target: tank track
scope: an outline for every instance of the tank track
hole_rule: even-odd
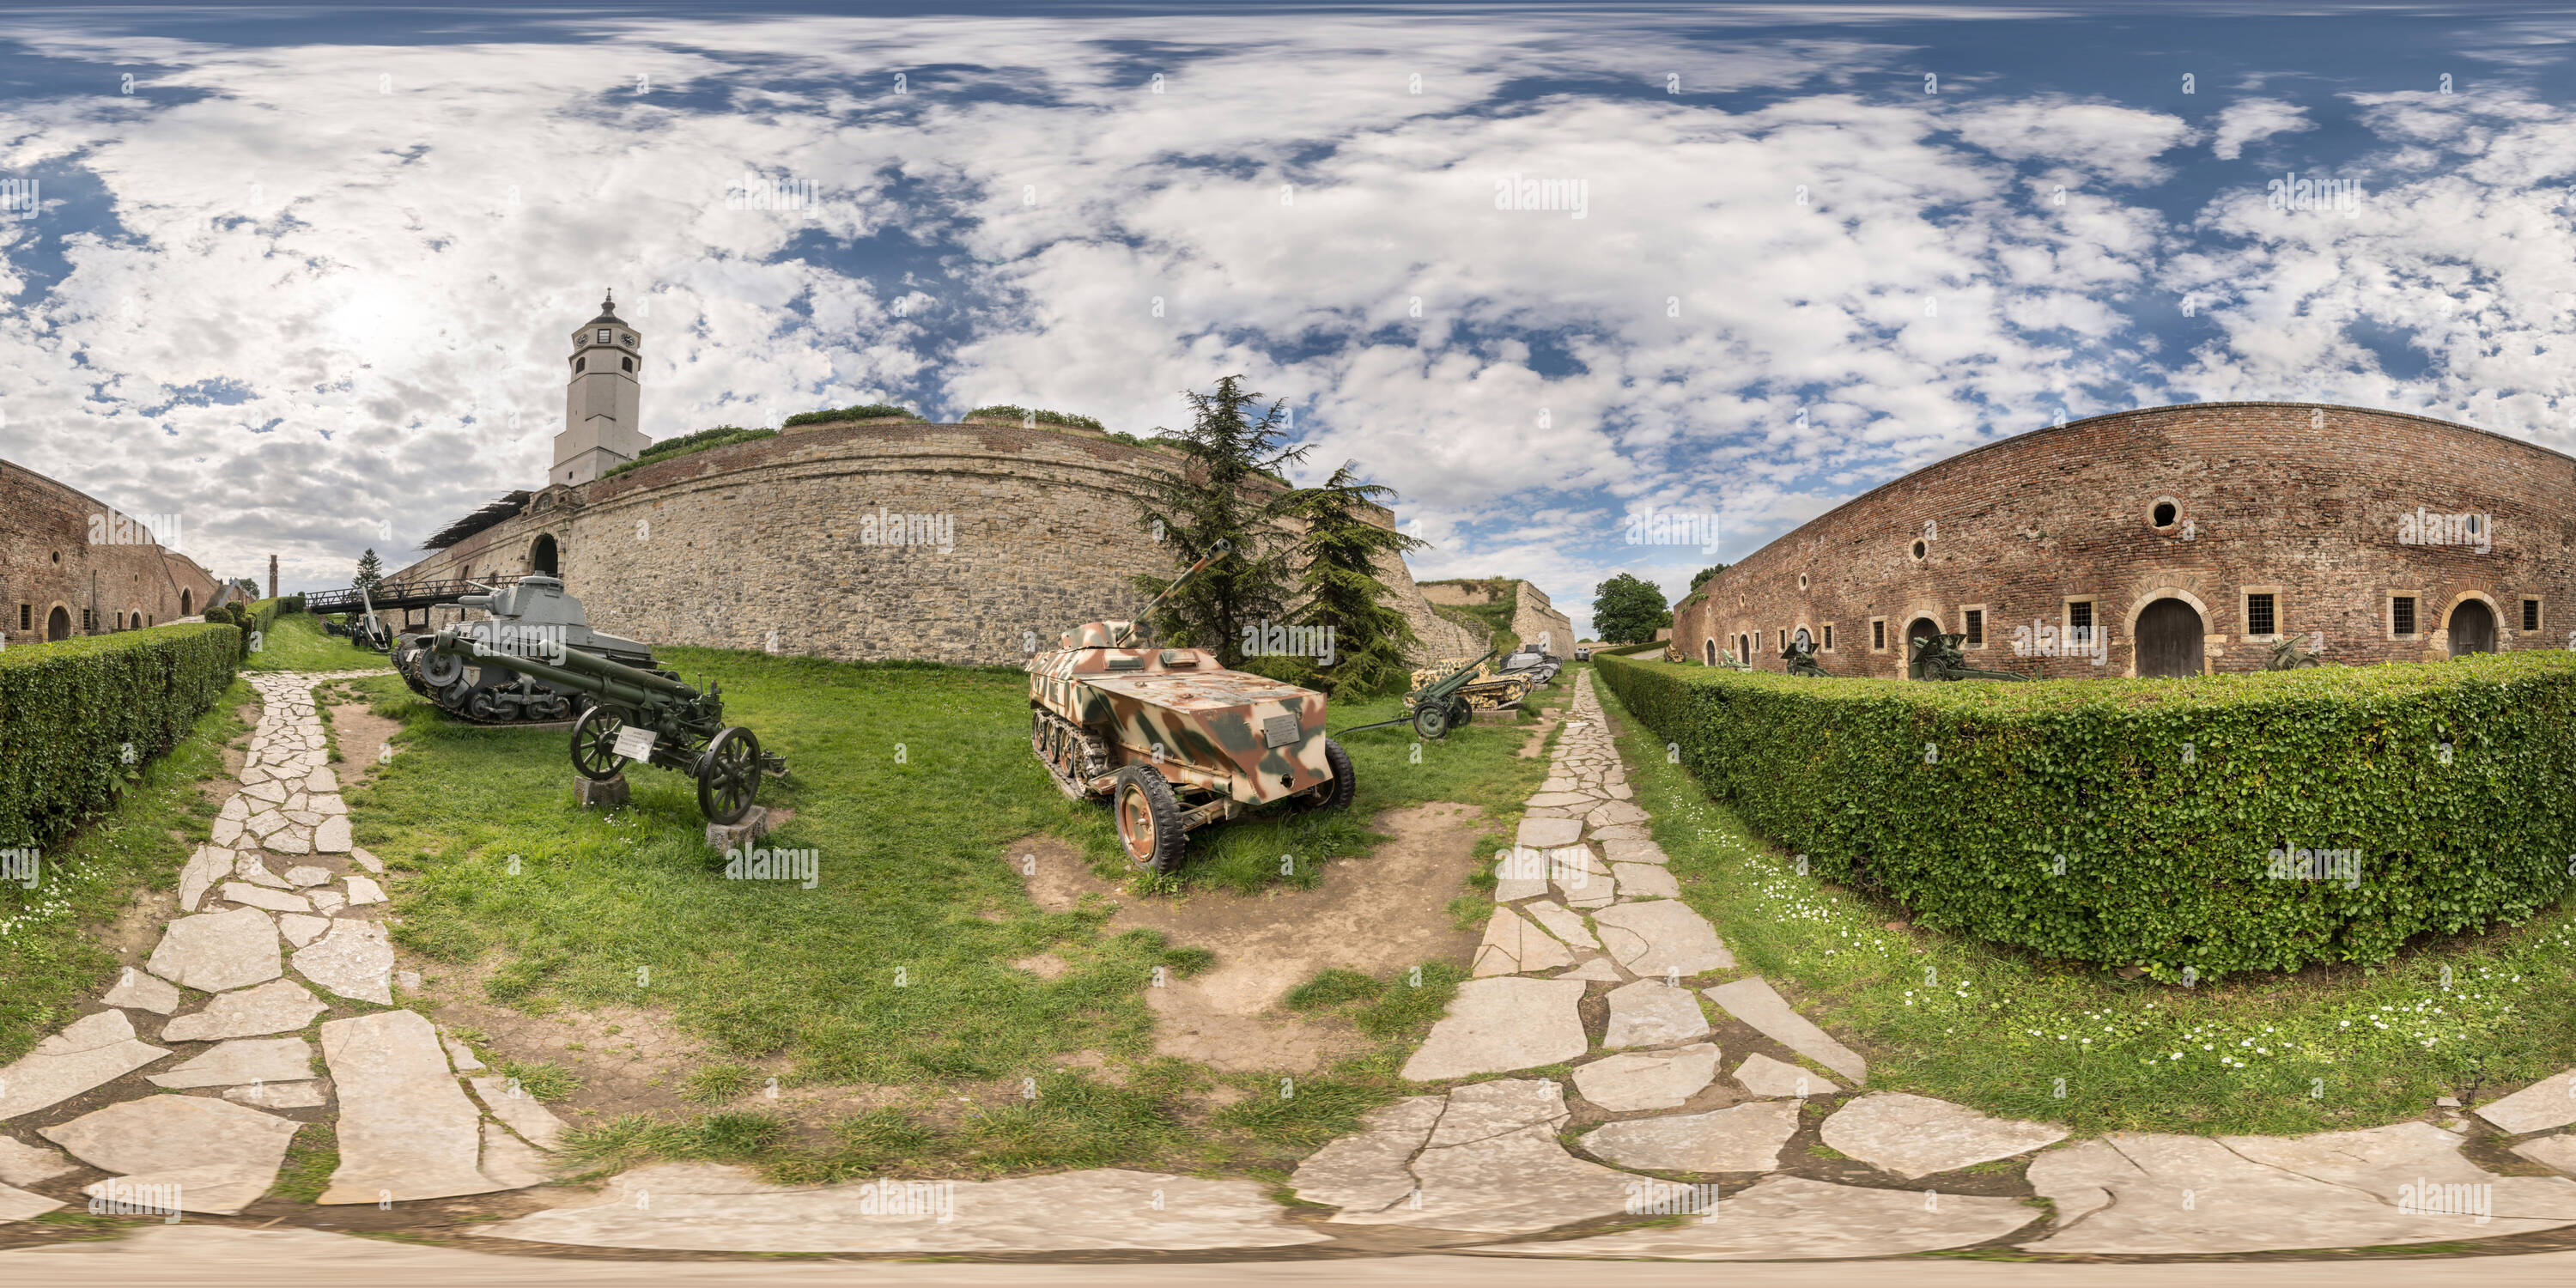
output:
[[[1061,791],[1076,801],[1091,799],[1094,795],[1085,784],[1110,772],[1109,749],[1105,741],[1049,710],[1032,707],[1032,749]],[[1071,775],[1063,762],[1077,754],[1081,757],[1082,773],[1078,780]]]
[[[552,722],[577,717],[585,705],[580,695],[565,695],[524,676],[512,683],[487,687],[479,681],[483,671],[476,669],[477,683],[461,679],[441,690],[431,687],[419,669],[426,652],[425,637],[413,636],[396,646],[393,655],[397,672],[414,692],[456,719],[480,726],[501,727]],[[542,700],[511,703],[499,700],[504,694]],[[517,711],[511,715],[477,714],[476,706],[489,711]],[[477,702],[483,695],[494,695],[491,701]],[[532,708],[546,714],[527,715]]]

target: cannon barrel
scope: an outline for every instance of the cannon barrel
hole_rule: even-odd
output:
[[[491,663],[561,686],[631,707],[658,706],[656,699],[689,699],[697,696],[696,691],[684,682],[631,667],[580,649],[563,649],[557,663],[513,653],[482,649],[476,641],[451,627],[434,636],[430,647],[437,653]]]
[[[1457,690],[1473,680],[1483,664],[1497,656],[1503,651],[1500,645],[1486,654],[1427,686],[1423,692],[1444,696]]]

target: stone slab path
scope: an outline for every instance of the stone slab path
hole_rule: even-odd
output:
[[[234,794],[179,874],[178,909],[140,969],[128,968],[88,1013],[0,1072],[0,1220],[24,1220],[85,1196],[165,1200],[189,1213],[235,1213],[270,1191],[293,1139],[308,1122],[334,1124],[341,1159],[323,1203],[366,1203],[500,1191],[545,1183],[562,1122],[526,1099],[477,1103],[459,1076],[483,1067],[416,1012],[391,1009],[394,957],[383,924],[382,862],[355,846],[311,690],[317,682],[373,673],[250,675],[262,705]],[[67,1104],[104,1092],[114,1102],[75,1115]],[[58,1152],[14,1133],[29,1129]]]
[[[984,1182],[893,1180],[779,1187],[735,1166],[663,1164],[626,1172],[582,1199],[476,1229],[479,1236],[537,1244],[689,1252],[910,1254],[1220,1252],[1399,1237],[1501,1257],[1778,1261],[1906,1256],[1982,1245],[2079,1254],[2189,1254],[2457,1241],[2576,1225],[2576,1184],[2562,1176],[2498,1176],[2463,1155],[2464,1131],[2420,1123],[2291,1138],[2124,1135],[2068,1142],[2066,1130],[1904,1093],[1868,1090],[1868,1060],[1736,962],[1720,928],[1691,908],[1630,789],[1588,673],[1580,673],[1548,778],[1529,803],[1469,980],[1401,1071],[1424,1090],[1375,1111],[1298,1166],[1288,1188],[1329,1215],[1290,1216],[1258,1183],[1109,1168]],[[237,796],[180,874],[180,908],[142,970],[126,970],[98,1005],[0,1073],[0,1221],[25,1220],[114,1187],[167,1186],[188,1213],[237,1213],[266,1194],[304,1124],[333,1123],[340,1157],[322,1204],[391,1204],[544,1185],[566,1125],[417,1013],[397,1009],[380,862],[354,846],[311,701],[312,676],[256,677],[265,708]],[[2576,1069],[2475,1109],[2523,1159],[2576,1175]],[[2037,1201],[1960,1191],[1971,1168],[2020,1167]],[[1823,1180],[1800,1140],[1837,1159]]]
[[[1327,1221],[1533,1236],[1599,1216],[1661,1216],[1650,1228],[1582,1237],[1477,1245],[1482,1252],[1536,1256],[1743,1260],[1895,1256],[2001,1242],[2045,1252],[2179,1254],[2449,1241],[2576,1225],[2576,1181],[2490,1174],[2461,1155],[2462,1134],[2426,1123],[2295,1138],[2116,1137],[2067,1145],[2063,1127],[2003,1119],[1916,1094],[1867,1092],[1868,1061],[1755,975],[1741,975],[1721,931],[1688,905],[1631,792],[1588,673],[1581,674],[1553,764],[1516,835],[1520,850],[1497,871],[1496,906],[1470,980],[1402,1073],[1420,1084],[1504,1075],[1407,1098],[1306,1160],[1290,1181],[1299,1199],[1340,1209]],[[2482,1106],[2475,1112],[2507,1133],[2555,1132],[2576,1122],[2576,1070]],[[2055,1204],[2055,1218],[2025,1200],[1945,1191],[1942,1178],[2024,1156],[2032,1190]],[[1877,1171],[1877,1186],[1796,1175],[1791,1143],[1817,1118],[1821,1147]],[[2576,1176],[2576,1135],[2560,1133],[2515,1143],[2520,1155]],[[2421,1210],[2418,1191],[2493,1196],[2486,1214]],[[1742,1051],[1725,1079],[1720,1023],[1733,1022],[1777,1047]],[[1601,1118],[1567,1146],[1558,1137],[1579,1103]],[[1527,1072],[1572,1062],[1569,1085]],[[1695,1205],[1722,1191],[1713,1220]]]

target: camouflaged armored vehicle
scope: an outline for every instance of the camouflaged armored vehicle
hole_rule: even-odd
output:
[[[1258,675],[1225,669],[1206,649],[1161,647],[1142,641],[1132,621],[1095,621],[1063,633],[1060,648],[1029,660],[1032,748],[1068,797],[1109,801],[1121,843],[1132,862],[1155,872],[1170,872],[1180,865],[1188,832],[1277,802],[1304,809],[1347,807],[1356,791],[1351,762],[1340,744],[1327,737],[1325,695]]]

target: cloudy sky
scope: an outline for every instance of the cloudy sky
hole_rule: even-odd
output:
[[[12,8],[0,27],[0,454],[136,513],[181,515],[183,548],[220,573],[253,573],[279,553],[293,588],[342,584],[362,547],[406,564],[422,537],[502,491],[540,484],[561,419],[564,339],[610,287],[645,334],[645,430],[656,437],[881,399],[945,418],[993,401],[1079,411],[1136,434],[1185,419],[1179,392],[1233,372],[1290,406],[1315,479],[1344,459],[1401,492],[1398,517],[1431,542],[1417,576],[1526,575],[1578,618],[1603,576],[1634,570],[1678,595],[1694,568],[1739,557],[1850,495],[1978,443],[2088,414],[2195,399],[2317,400],[2417,411],[2576,449],[2576,18],[2515,9],[2385,10],[2196,5],[1398,6],[987,6],[973,19],[922,6],[626,5],[612,7],[190,10]],[[1721,545],[1630,545],[1628,516],[1645,508],[1715,525]],[[809,210],[740,209],[745,179],[814,194]],[[2318,180],[2319,209],[2279,209],[2272,182]]]

